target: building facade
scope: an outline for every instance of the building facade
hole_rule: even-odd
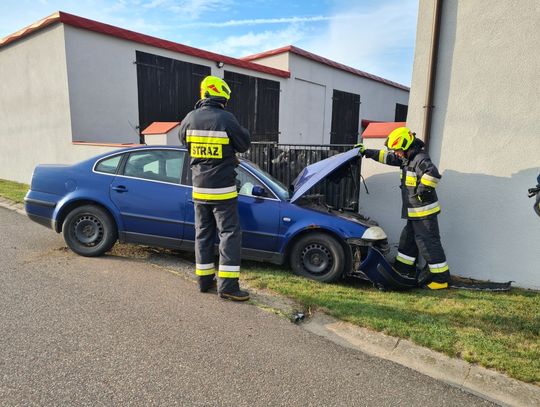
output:
[[[0,41],[0,92],[2,96],[0,142],[4,157],[0,166],[0,178],[29,182],[33,167],[39,163],[71,163],[92,155],[94,149],[72,151],[73,142],[108,144],[140,143],[144,141],[142,131],[154,121],[167,122],[179,121],[191,110],[198,99],[198,86],[203,77],[210,74],[224,78],[232,88],[233,96],[228,107],[250,131],[254,141],[304,144],[339,143],[355,143],[361,128],[361,119],[394,120],[396,102],[406,107],[409,88],[345,67],[350,71],[295,54],[288,59],[291,63],[280,66],[224,56],[138,33],[61,12],[58,12]]]
[[[281,126],[284,130],[281,135],[280,142],[285,143],[314,144],[357,144],[358,136],[370,121],[406,121],[409,88],[383,78],[335,62],[293,46],[287,46],[282,48],[243,58],[263,65],[289,71],[291,75],[283,91],[283,99],[287,100],[280,111]]]

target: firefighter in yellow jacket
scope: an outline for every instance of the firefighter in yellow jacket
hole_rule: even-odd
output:
[[[199,282],[200,292],[214,291],[216,287],[215,275],[214,252],[215,235],[217,230],[219,238],[219,261],[217,287],[218,293],[222,298],[238,301],[249,300],[249,293],[240,289],[239,285],[241,246],[241,235],[238,211],[236,179],[237,152],[244,152],[249,148],[250,142],[249,132],[239,124],[233,114],[224,109],[230,97],[231,91],[227,83],[218,77],[208,76],[200,84],[201,97],[194,109],[182,120],[180,128],[180,141],[188,147],[191,161],[193,196],[195,211],[195,235],[196,272]]]
[[[363,145],[359,145],[361,154],[366,157],[388,165],[401,167],[402,218],[408,220],[401,234],[395,265],[397,270],[410,276],[414,276],[419,255],[425,259],[429,267],[430,277],[426,285],[429,289],[442,289],[447,288],[450,277],[449,269],[444,251],[441,244],[437,216],[441,211],[436,191],[441,176],[424,148],[424,143],[419,139],[406,127],[400,127],[391,132],[385,143],[386,149],[377,150],[371,149],[366,149]]]

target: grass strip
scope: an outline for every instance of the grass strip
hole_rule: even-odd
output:
[[[452,289],[436,291],[418,289],[405,292],[383,292],[373,288],[370,284],[357,280],[349,280],[332,284],[324,284],[293,275],[288,269],[245,262],[242,279],[255,287],[268,289],[295,300],[307,309],[315,308],[342,320],[397,337],[409,339],[419,345],[490,368],[495,369],[519,380],[540,385],[540,293],[532,291],[514,288],[509,292],[482,292]]]
[[[24,203],[24,198],[26,194],[30,187],[29,185],[22,183],[0,179],[0,196],[4,197],[16,202],[20,203]]]

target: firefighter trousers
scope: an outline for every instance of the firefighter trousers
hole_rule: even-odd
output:
[[[196,275],[200,277],[215,275],[214,250],[216,231],[219,238],[218,292],[233,292],[239,289],[238,279],[240,274],[241,244],[241,233],[238,212],[238,203],[236,198],[222,202],[216,203],[205,203],[195,202],[195,241]]]
[[[414,275],[416,271],[416,265],[419,255],[425,259],[429,268],[431,281],[438,283],[444,283],[449,282],[450,274],[444,251],[441,244],[437,215],[426,219],[418,220],[408,220],[401,233],[395,265],[398,270],[404,272],[409,275]]]

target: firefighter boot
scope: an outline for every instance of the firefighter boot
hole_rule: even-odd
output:
[[[241,290],[239,286],[239,282],[238,278],[220,278],[219,281],[220,282],[218,291],[221,298],[230,300],[235,301],[245,301],[249,300],[250,296],[248,292]]]
[[[217,285],[214,274],[210,274],[212,275],[199,276],[198,279],[199,289],[201,293],[216,293],[217,291]]]
[[[446,271],[442,273],[431,273],[430,279],[429,279],[427,285],[426,283],[426,288],[433,290],[447,289],[449,287],[450,275],[449,271]]]

